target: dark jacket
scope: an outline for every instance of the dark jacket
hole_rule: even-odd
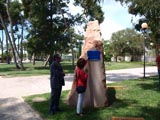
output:
[[[60,64],[55,61],[53,61],[50,68],[50,76],[51,84],[51,88],[61,88],[64,84],[65,86],[64,77],[64,73],[62,68]]]

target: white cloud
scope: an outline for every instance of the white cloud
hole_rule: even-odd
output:
[[[105,19],[103,23],[100,24],[101,34],[102,32],[102,38],[105,40],[109,40],[110,39],[113,32],[116,32],[120,30],[125,29],[122,25],[120,25],[114,21],[110,19]]]
[[[82,13],[82,8],[78,6],[75,7],[73,4],[73,0],[71,0],[71,2],[69,4],[69,12],[70,10],[72,14],[75,15],[78,13]]]
[[[106,40],[109,40],[113,32],[118,32],[116,31],[124,29],[126,28],[119,24],[116,20],[115,22],[114,19],[115,18],[111,17],[117,15],[118,12],[122,12],[125,13],[121,10],[124,10],[122,6],[121,5],[116,3],[117,2],[112,1],[108,0],[110,1],[104,3],[103,5],[102,3],[102,7],[104,11],[105,15],[105,19],[103,23],[101,23],[100,27],[102,35],[102,38]],[[82,9],[79,7],[75,7],[72,3],[72,1],[69,5],[70,10],[72,13],[74,15],[79,12],[82,12]],[[80,26],[79,26],[74,27],[78,30],[80,30],[83,34],[84,32]]]
[[[113,1],[115,0],[108,0],[104,1],[104,3],[101,3],[102,8],[105,14],[104,15],[105,18],[103,23],[101,23],[100,27],[102,35],[102,38],[106,40],[109,40],[113,32],[117,32],[118,31],[132,26],[131,19],[132,16],[129,13],[128,15],[128,11],[127,7],[122,7],[120,3],[118,2]],[[79,13],[83,11],[82,10],[80,7],[75,7],[72,3],[74,2],[71,0],[72,1],[69,6],[70,6],[70,10],[72,13],[74,15],[79,12]],[[75,28],[78,28],[81,32],[82,28],[78,27]]]

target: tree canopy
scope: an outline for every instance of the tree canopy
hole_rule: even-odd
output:
[[[110,45],[109,47],[110,49],[109,51],[115,56],[113,57],[122,56],[128,55],[132,56],[132,60],[137,60],[137,57],[142,55],[143,53],[143,39],[142,35],[138,34],[134,29],[132,29],[126,28],[128,29],[121,30],[112,34]]]
[[[86,4],[85,6],[85,1],[82,2],[77,0],[74,1],[74,4],[77,5],[81,6],[84,10],[84,12],[73,15],[70,13],[68,3],[69,5],[69,1],[63,0],[56,1],[51,0],[41,1],[34,0],[30,1],[26,0],[23,0],[24,9],[25,11],[25,15],[28,18],[30,25],[28,37],[28,49],[32,50],[32,52],[39,52],[41,51],[51,55],[55,52],[62,52],[60,48],[66,48],[70,47],[72,40],[71,41],[73,35],[70,35],[74,32],[70,32],[71,30],[69,29],[73,29],[75,25],[79,25],[87,22],[87,19],[90,20],[98,19],[101,23],[103,20],[103,13],[100,6],[98,4],[91,2],[92,6],[96,7],[98,9],[88,8]]]
[[[103,16],[104,14],[99,4],[100,0],[90,0],[92,1],[84,0],[83,1],[77,0],[72,1],[75,6],[79,6],[83,9],[81,13],[77,13],[76,15],[72,15],[71,11],[69,11],[69,6],[70,0],[22,0],[22,4],[17,0],[12,1],[8,0],[0,0],[0,12],[1,24],[3,21],[3,27],[0,23],[0,29],[4,29],[5,25],[5,33],[8,38],[10,46],[11,45],[15,63],[19,59],[24,59],[20,56],[24,53],[20,53],[18,48],[19,44],[23,45],[22,40],[26,39],[27,41],[25,44],[29,53],[32,54],[36,54],[43,53],[47,55],[51,55],[57,52],[61,53],[63,51],[67,51],[75,45],[71,44],[76,44],[75,39],[82,40],[79,34],[75,35],[75,30],[73,30],[76,25],[86,24],[89,20],[95,20],[95,19],[99,21],[99,23],[103,22],[104,18]],[[25,25],[26,25],[28,35],[24,36],[23,32]],[[19,39],[22,41],[19,43]],[[22,50],[22,45],[21,48]]]
[[[159,37],[160,39],[160,11],[159,13],[160,9],[160,1],[154,0],[142,0],[144,1],[136,0],[115,0],[121,2],[122,4],[126,4],[128,6],[128,10],[130,14],[132,14],[136,16],[137,15],[139,15],[144,18],[147,19],[147,22],[149,26],[149,28],[151,31],[152,32],[151,35],[153,41],[152,42],[156,44],[159,44],[160,40]]]

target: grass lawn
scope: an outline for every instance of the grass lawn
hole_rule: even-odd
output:
[[[149,77],[151,78],[141,79],[137,79],[124,81],[110,84],[107,85],[110,86],[123,86],[124,88],[122,89],[110,92],[108,93],[111,93],[109,99],[112,99],[111,94],[115,94],[116,98],[112,105],[108,107],[100,108],[85,108],[84,111],[87,114],[83,117],[77,117],[75,114],[76,108],[72,108],[68,106],[65,102],[67,95],[69,91],[63,91],[61,99],[61,109],[63,109],[63,112],[56,113],[54,116],[50,116],[48,113],[49,104],[49,100],[50,94],[48,93],[40,95],[37,95],[25,97],[25,101],[31,105],[44,119],[49,120],[82,120],[80,119],[87,120],[111,120],[112,115],[113,116],[126,117],[142,117],[146,120],[160,120],[160,86],[158,83],[157,77]],[[38,98],[42,98],[45,100],[37,102],[36,100],[34,103],[34,99],[38,97]]]
[[[16,69],[15,65],[13,64],[6,64],[4,63],[5,64],[0,64],[0,75],[9,77],[18,76],[25,76],[38,75],[42,75],[49,74],[49,67],[44,67],[42,62],[37,62],[36,65],[34,65],[31,63],[24,63],[25,70],[20,70]]]
[[[34,65],[31,63],[24,63],[25,70],[21,71],[23,70],[18,70],[16,69],[14,64],[0,64],[0,76],[5,76],[9,77],[18,76],[27,76],[44,75],[48,75],[49,73],[49,66],[44,67],[44,63],[42,62],[36,62],[36,65]],[[124,69],[130,68],[134,68],[143,67],[143,62],[105,62],[105,66],[106,70]],[[62,62],[62,66],[64,69],[65,73],[73,73],[74,69],[74,66],[73,68],[71,62],[64,61]],[[154,64],[152,63],[146,63],[146,66],[151,66]]]
[[[113,70],[122,69],[137,68],[144,67],[144,63],[142,62],[105,62],[105,66],[106,70]],[[153,62],[146,62],[146,66],[155,66],[155,63]]]

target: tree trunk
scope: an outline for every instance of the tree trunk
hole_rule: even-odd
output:
[[[18,66],[16,57],[13,45],[10,37],[9,34],[8,30],[3,20],[1,13],[0,14],[0,19],[4,28],[5,32],[7,38],[5,39],[9,40],[11,47],[14,59],[14,60],[16,67],[16,68],[20,68]]]
[[[6,34],[6,58],[7,56],[6,60],[7,64],[10,64],[9,54],[8,43],[8,38]]]
[[[51,56],[49,54],[44,64],[45,68],[46,67],[48,62],[51,63],[49,62],[51,58]]]
[[[35,54],[34,52],[32,56],[33,64],[34,66],[35,64]]]
[[[69,27],[66,20],[63,12],[60,6],[60,2],[58,5],[58,6],[61,12],[62,17],[64,21],[64,23],[66,27],[69,34],[69,37],[71,44],[72,58],[72,66],[74,69],[74,53],[72,43],[72,39],[69,29]]]
[[[23,20],[21,20],[22,22],[21,21],[22,25],[21,23],[22,27],[21,35],[20,44],[20,55],[21,53],[20,59],[21,69],[24,70],[25,69],[23,65],[23,29],[24,27]]]
[[[11,17],[9,12],[9,0],[6,1],[6,12],[7,12],[8,18],[10,23],[10,29],[11,29],[11,37],[10,36],[9,33],[7,33],[8,39],[9,41],[11,46],[12,52],[13,53],[13,57],[14,57],[14,63],[15,63],[17,69],[20,69],[20,67],[17,62],[17,64],[16,51],[15,51],[15,45],[14,45],[14,35],[13,35],[13,29],[12,28],[14,27],[12,25]],[[11,37],[12,37],[12,40],[11,40]],[[7,32],[8,32],[8,29]],[[6,28],[7,29],[7,28]],[[13,42],[12,42],[13,41]]]
[[[2,37],[2,41],[0,37],[1,55],[2,55],[1,57],[2,58],[2,61],[1,61],[3,63],[4,62],[4,55],[3,55],[3,37]],[[3,34],[3,33],[2,33]],[[3,36],[3,35],[2,36]]]
[[[74,68],[75,67],[74,64],[74,58],[75,58],[74,54],[73,47],[71,47],[72,55],[72,67]],[[71,43],[72,45],[72,42]]]
[[[24,70],[23,64],[21,64],[22,59],[21,58],[19,52],[17,50],[16,44],[14,39],[15,37],[14,36],[13,25],[11,16],[9,11],[9,7],[10,1],[8,0],[6,2],[6,8],[8,9],[6,9],[8,17],[10,24],[11,36],[12,40],[9,41],[11,42],[13,47],[12,48],[13,50],[11,51],[14,51],[14,61],[16,65],[17,68],[20,69]],[[20,63],[19,65],[17,61],[17,60],[18,58],[18,60]]]

